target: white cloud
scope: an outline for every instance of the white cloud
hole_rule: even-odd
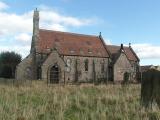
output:
[[[74,17],[68,16],[63,15],[52,9],[48,8],[44,6],[41,8],[40,15],[40,27],[47,29],[52,29],[57,30],[64,31],[68,30],[69,27],[79,27],[89,25],[97,21],[91,18],[82,18],[82,19]],[[30,11],[21,15],[20,15],[13,13],[9,13],[2,11],[0,11],[0,19],[1,17],[0,24],[0,34],[14,34],[20,32],[27,33],[32,32],[32,28],[33,24],[32,21],[33,15],[33,11]]]
[[[16,36],[15,35],[15,39],[19,41],[26,42],[31,41],[31,35],[30,35],[26,33],[22,33],[20,34]]]
[[[32,21],[31,17],[29,17],[29,13],[22,15],[13,14],[2,12],[0,12],[0,19],[1,17],[0,24],[0,32],[4,34],[5,35],[13,35],[20,32],[24,32],[24,33],[26,32],[27,33],[32,31]],[[28,17],[26,17],[27,15]]]
[[[145,44],[133,44],[132,46],[135,51],[140,58],[143,59],[160,59],[160,46],[156,46],[151,44],[143,43]]]
[[[8,8],[8,5],[0,1],[0,10],[3,10]]]
[[[49,8],[48,9],[43,7],[40,12],[40,26],[41,28],[57,30],[61,31],[65,31],[67,30],[71,27],[79,27],[88,25],[92,24],[97,21],[91,18],[82,18],[82,19],[74,17],[68,16],[63,15]],[[21,15],[20,15],[13,13],[9,13],[2,11],[0,11],[0,19],[1,17],[0,24],[0,33],[1,37],[4,33],[4,35],[9,34],[16,34],[20,32],[26,33],[30,33],[32,32],[32,28],[33,24],[32,21],[33,15],[33,11],[30,11]]]
[[[4,41],[0,41],[0,51],[4,51],[7,50],[12,51],[16,51],[24,56],[25,56],[29,53],[31,41],[31,37],[33,26],[33,10],[27,12],[22,14],[10,13],[9,13],[4,10],[10,7],[6,4],[2,2],[0,2],[0,38]],[[40,9],[40,28],[56,30],[63,31],[69,31],[69,28],[72,27],[79,27],[88,25],[92,24],[96,22],[95,19],[91,18],[79,18],[62,14],[60,13],[56,10],[54,10],[46,6],[41,6]],[[13,45],[7,46],[3,44],[5,39],[7,44],[8,40],[6,39],[10,37],[12,39],[12,43],[14,43]]]
[[[106,44],[107,45],[111,45],[112,44],[110,39],[106,38],[104,38],[104,40]]]
[[[9,46],[0,46],[0,51],[15,51],[17,53],[21,54],[23,58],[27,55],[28,55],[30,48],[29,44],[28,46],[23,46],[17,45],[11,46],[7,45]]]
[[[66,27],[70,26],[71,27],[77,27],[89,25],[94,23],[95,21],[96,23],[96,19],[94,18],[79,18],[68,16],[62,15],[56,11],[52,9],[48,8],[45,6],[41,6],[40,19],[41,17],[42,23],[47,23],[48,25],[48,22],[50,26],[53,26],[53,24],[62,25]],[[46,16],[47,14],[47,18]]]

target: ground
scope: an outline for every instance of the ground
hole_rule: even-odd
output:
[[[24,86],[12,85],[13,84],[7,85],[0,85],[0,119],[3,120],[150,120],[160,119],[160,114],[156,106],[153,111],[147,111],[143,109],[140,105],[140,85],[129,85],[125,86],[117,85],[97,85],[95,86],[90,84],[76,85],[66,85],[64,86],[60,85],[56,85],[48,86],[42,82],[35,82],[35,81]]]

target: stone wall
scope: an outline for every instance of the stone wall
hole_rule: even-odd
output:
[[[60,69],[59,80],[60,83],[64,83],[83,82],[90,82],[101,81],[105,81],[109,80],[108,77],[111,73],[107,73],[109,72],[108,67],[109,58],[86,57],[76,56],[60,56],[58,52],[54,50],[49,54],[51,55],[36,54],[36,58],[37,64],[40,68],[41,70],[39,74],[41,75],[41,79],[46,81],[48,84],[50,81],[50,70],[53,65],[56,64],[58,65]],[[130,80],[135,80],[138,63],[137,63],[133,61],[129,61],[124,53],[121,53],[119,57],[115,63],[113,67],[113,79],[116,83],[117,82],[123,81],[124,77],[124,73],[126,72],[130,73]],[[32,64],[32,56],[31,54],[23,60],[17,67],[16,72],[16,79],[20,80],[23,79],[32,79],[33,77]],[[85,63],[86,59],[88,62],[88,69],[86,72],[85,67]]]
[[[52,51],[52,52],[48,57],[43,64],[41,68],[42,68],[42,79],[49,83],[50,81],[50,70],[53,65],[56,64],[58,65],[60,69],[60,73],[59,77],[60,81],[58,82],[62,83],[66,83],[81,82],[92,82],[95,80],[107,80],[108,70],[107,71],[108,65],[108,58],[104,58],[88,57],[70,56],[60,56],[57,51]],[[85,63],[86,59],[88,62],[88,69],[86,72],[85,67]],[[103,69],[102,67],[103,65]]]
[[[108,58],[104,58],[88,57],[72,56],[64,56],[64,60],[68,66],[66,70],[65,77],[66,81],[69,82],[94,82],[92,81],[102,79],[107,80],[107,75],[108,69],[107,71],[108,65]],[[86,72],[85,67],[85,63],[86,59],[88,62],[88,69]],[[70,63],[67,62],[70,61]],[[101,67],[103,66],[104,68]],[[103,69],[105,70],[102,70]]]
[[[113,74],[114,82],[119,82],[123,81],[124,77],[124,73],[126,72],[130,73],[133,72],[133,68],[130,62],[124,53],[120,53],[120,55],[118,59],[116,61],[113,68]]]
[[[26,80],[31,79],[33,78],[32,65],[32,56],[30,53],[30,55],[26,57],[26,58],[22,60],[22,62],[17,65],[16,70],[16,79],[19,80],[24,80],[28,79]]]
[[[107,73],[109,72],[108,67],[108,62],[109,58],[86,57],[78,56],[60,56],[60,54],[55,50],[54,50],[49,54],[51,55],[36,54],[36,59],[38,67],[40,67],[41,73],[39,73],[41,79],[46,81],[48,84],[50,81],[50,70],[53,65],[57,64],[59,67],[60,71],[59,78],[59,82],[62,83],[84,82],[106,81],[109,80],[108,77],[111,73]],[[136,74],[138,63],[137,63],[133,61],[129,61],[124,53],[121,53],[119,57],[116,61],[113,67],[113,78],[114,82],[119,82],[123,81],[124,77],[124,73],[126,72],[130,73],[130,75],[129,79],[131,80],[135,80],[136,78]],[[33,61],[31,53],[30,55],[23,60],[17,67],[16,72],[16,79],[20,80],[23,79],[33,79],[34,71],[33,73],[32,67],[33,67],[32,63]],[[86,59],[88,62],[88,69],[86,72],[85,67],[85,63]]]

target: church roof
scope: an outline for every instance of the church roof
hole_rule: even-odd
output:
[[[99,36],[86,35],[73,33],[56,31],[48,30],[46,30],[40,29],[39,32],[38,48],[38,52],[41,53],[49,53],[51,49],[56,48],[60,54],[64,55],[83,56],[103,57],[109,57],[109,56],[105,48],[105,46],[103,42],[99,37]]]
[[[123,48],[126,55],[129,60],[134,61],[139,61],[139,59],[136,54],[131,47],[128,47],[124,46]],[[110,53],[112,57],[116,56],[120,51],[121,46],[111,45],[106,45],[106,46]]]

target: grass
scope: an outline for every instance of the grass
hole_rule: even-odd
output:
[[[17,87],[12,85],[0,85],[0,120],[155,120],[160,118],[160,112],[155,106],[152,111],[148,110],[144,110],[140,105],[140,85],[130,85],[126,86],[116,85],[101,85],[95,86],[90,84],[78,85],[65,85],[67,86],[58,85],[48,86],[42,82],[33,82],[31,86],[21,86]]]

